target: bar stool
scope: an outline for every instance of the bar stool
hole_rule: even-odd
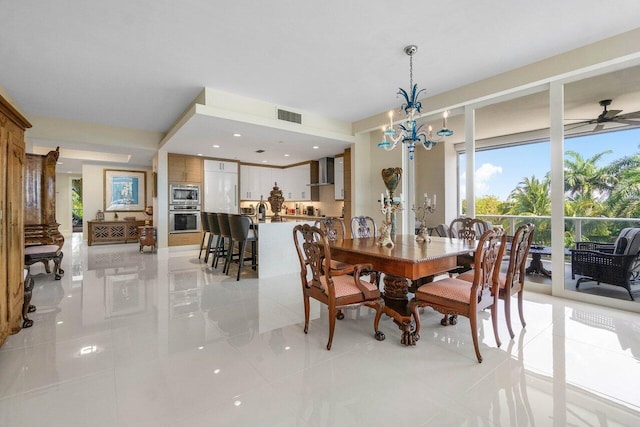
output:
[[[199,259],[201,259],[203,250],[206,246],[205,263],[208,262],[208,258],[209,254],[211,239],[210,227],[209,225],[207,212],[200,212],[201,220],[201,225],[203,233],[201,242],[199,255]],[[207,242],[205,247],[205,240],[208,236]]]
[[[215,245],[212,250],[213,256],[212,262],[211,266],[216,269],[217,267],[218,260],[220,256],[226,256],[226,251],[225,253],[224,246],[225,240],[221,233],[218,217],[219,214],[210,212],[208,215],[208,220],[210,228],[210,232],[216,237]]]
[[[232,238],[232,242],[230,246],[230,251],[227,256],[229,261],[227,267],[227,275],[231,262],[238,262],[237,282],[239,280],[241,271],[245,261],[250,259],[252,269],[256,271],[257,263],[257,241],[258,239],[256,231],[252,227],[252,222],[249,216],[229,214],[228,219]],[[251,257],[245,257],[247,242],[251,242]],[[238,245],[238,252],[235,254],[232,253],[236,242]]]
[[[223,273],[228,274],[229,255],[233,246],[233,242],[230,229],[228,214],[224,213],[218,213],[217,217],[221,235],[224,239],[222,244],[223,250],[227,255],[225,259],[225,263],[223,269]],[[224,248],[224,240],[228,240],[228,245]],[[216,262],[216,269],[217,267],[217,260]]]

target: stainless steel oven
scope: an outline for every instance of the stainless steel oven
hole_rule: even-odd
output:
[[[201,229],[200,206],[178,205],[170,205],[169,216],[169,233],[176,233],[199,232]]]
[[[170,184],[169,205],[180,205],[197,206],[199,210],[201,204],[201,195],[200,186],[196,185],[176,184]]]

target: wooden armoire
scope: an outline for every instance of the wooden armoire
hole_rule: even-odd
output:
[[[0,253],[0,346],[4,342],[8,334],[13,334],[20,330],[22,322],[22,308],[24,297],[24,236],[23,231],[24,217],[24,201],[23,182],[25,166],[25,151],[24,132],[26,128],[31,128],[30,123],[0,94]]]
[[[24,184],[24,229],[26,246],[37,245],[56,245],[62,249],[64,238],[59,231],[59,224],[56,219],[56,182],[55,178],[57,161],[59,157],[59,146],[55,151],[51,151],[45,155],[27,153],[25,161]]]

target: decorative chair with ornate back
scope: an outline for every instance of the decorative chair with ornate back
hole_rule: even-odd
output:
[[[511,339],[515,336],[512,328],[510,308],[511,304],[511,296],[517,293],[518,297],[518,309],[521,322],[523,329],[526,325],[523,313],[523,294],[527,256],[533,239],[535,225],[529,223],[519,227],[516,231],[511,242],[509,261],[508,267],[506,273],[500,273],[499,262],[494,270],[494,281],[498,282],[499,298],[504,301],[504,309],[506,322]],[[474,277],[473,269],[460,275],[457,278],[462,280],[473,281]]]
[[[371,271],[372,267],[368,264],[360,264],[354,265],[352,270],[336,270],[331,267],[331,249],[327,238],[322,230],[316,227],[306,224],[294,226],[293,237],[301,267],[301,278],[305,315],[304,333],[308,333],[309,326],[310,304],[309,298],[313,298],[328,306],[329,314],[329,337],[327,345],[327,351],[331,349],[337,311],[343,308],[365,305],[376,310],[374,321],[375,338],[380,341],[385,339],[384,335],[378,328],[384,305],[380,292],[373,282],[368,282],[361,279],[362,274],[371,274],[371,280],[375,274]]]
[[[452,323],[456,323],[456,315],[461,315],[469,318],[475,351],[478,362],[482,362],[478,344],[477,312],[490,307],[495,338],[498,348],[501,344],[498,333],[497,322],[497,299],[498,289],[497,284],[493,279],[494,268],[502,257],[505,246],[506,238],[504,231],[501,227],[495,227],[483,233],[478,242],[475,254],[474,269],[474,280],[470,282],[456,278],[447,278],[423,285],[417,289],[415,296],[410,303],[416,323],[416,335],[419,336],[420,328],[419,307],[430,306],[445,315],[442,323],[446,325],[447,315]]]
[[[358,216],[352,218],[351,223],[351,233],[353,238],[377,238],[377,228],[375,222],[372,217],[366,216]],[[376,286],[379,288],[381,274],[377,271],[376,282]]]
[[[475,218],[461,217],[453,220],[449,227],[449,237],[467,240],[477,240],[479,236],[490,228],[487,222]],[[458,267],[449,271],[450,275],[463,273],[471,269],[474,262],[473,254],[463,255],[458,256],[457,261]]]
[[[329,242],[334,242],[337,240],[346,238],[346,228],[344,222],[341,218],[333,217],[325,217],[315,221],[314,226],[319,228],[324,234],[326,238]],[[332,260],[331,263],[331,268],[338,270],[349,270],[353,271],[353,265],[338,261]]]
[[[372,217],[366,216],[358,216],[351,219],[351,233],[353,238],[373,238],[377,237],[377,228],[375,222]]]

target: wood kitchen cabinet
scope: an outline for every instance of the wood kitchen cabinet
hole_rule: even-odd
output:
[[[32,125],[6,100],[0,94],[0,277],[0,345],[5,342],[6,337],[19,331],[22,324],[22,309],[24,298],[24,189],[25,152],[24,131]]]
[[[203,179],[203,163],[202,158],[198,157],[175,154],[168,154],[168,177],[169,183],[180,183],[201,184]]]

